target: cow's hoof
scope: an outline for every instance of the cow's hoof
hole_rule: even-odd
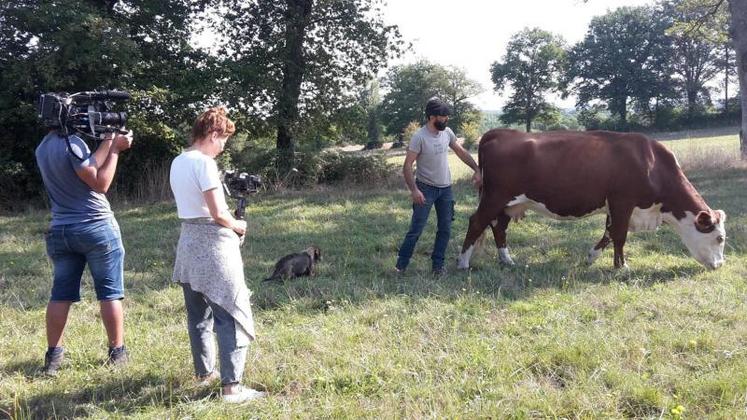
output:
[[[502,265],[510,266],[514,266],[515,264],[515,262],[509,257],[505,258],[499,258],[499,263]]]
[[[511,266],[516,265],[510,256],[510,255],[507,249],[508,248],[501,248],[498,253],[499,255],[499,261],[501,264]]]

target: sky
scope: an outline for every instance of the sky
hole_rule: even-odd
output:
[[[424,59],[446,66],[454,66],[464,69],[469,78],[480,83],[486,91],[470,100],[482,110],[500,110],[506,99],[494,92],[489,70],[493,62],[502,60],[508,42],[512,35],[527,27],[537,27],[562,36],[571,45],[583,39],[592,18],[623,6],[637,6],[654,4],[653,0],[551,0],[492,1],[486,0],[388,0],[383,12],[385,23],[397,25],[404,39],[412,44],[412,50],[391,64],[405,64]],[[573,107],[573,98],[563,101],[557,98],[552,102],[563,107]]]

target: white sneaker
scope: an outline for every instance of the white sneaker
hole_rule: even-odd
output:
[[[259,391],[239,385],[234,388],[235,393],[229,394],[223,394],[222,397],[223,401],[229,403],[242,403],[262,398],[268,394],[265,392]]]

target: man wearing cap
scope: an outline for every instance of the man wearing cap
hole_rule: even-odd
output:
[[[419,237],[428,219],[431,207],[435,206],[438,223],[437,231],[433,252],[431,256],[433,273],[437,275],[445,274],[444,258],[450,236],[450,231],[454,213],[454,199],[451,186],[451,178],[448,162],[448,149],[451,148],[462,161],[475,171],[472,180],[478,189],[483,181],[477,164],[469,153],[457,143],[457,139],[453,131],[446,126],[450,110],[446,103],[437,98],[431,98],[425,106],[426,122],[411,138],[403,167],[404,178],[410,191],[413,204],[413,212],[410,227],[400,247],[395,269],[397,273],[403,273],[408,265]],[[413,177],[412,167],[414,162],[418,163]]]

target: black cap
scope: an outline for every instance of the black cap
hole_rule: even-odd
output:
[[[429,100],[426,105],[425,109],[426,119],[430,116],[446,116],[450,114],[450,109],[448,105],[443,101],[439,99],[434,97]]]

